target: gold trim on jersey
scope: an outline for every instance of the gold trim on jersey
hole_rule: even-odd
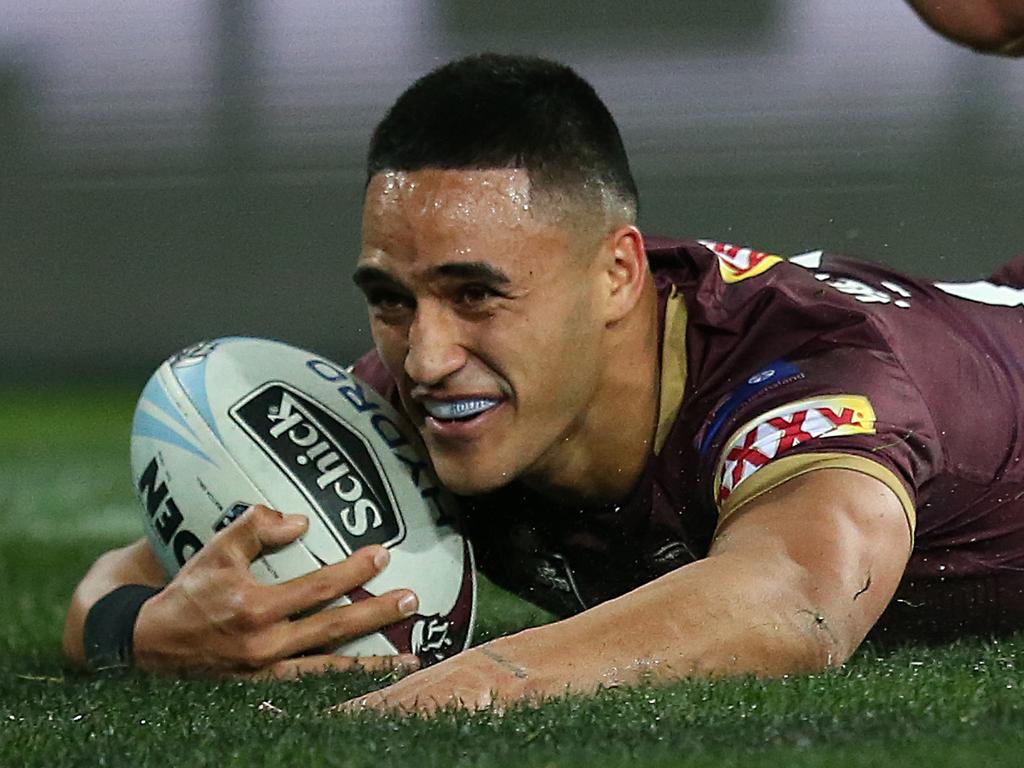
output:
[[[697,241],[714,253],[717,258],[720,274],[724,282],[728,284],[733,284],[762,274],[774,266],[784,261],[780,256],[760,251],[747,247],[736,246],[731,244],[708,240]]]
[[[874,478],[886,485],[898,498],[906,515],[912,543],[916,528],[916,510],[905,487],[892,470],[880,463],[864,456],[853,454],[821,452],[791,455],[772,461],[750,477],[720,505],[718,528],[730,516],[743,506],[792,479],[816,470],[834,468],[856,471]]]
[[[658,420],[655,438],[654,453],[659,454],[675,422],[682,404],[687,372],[686,339],[687,312],[683,296],[674,285],[666,301],[663,329]]]

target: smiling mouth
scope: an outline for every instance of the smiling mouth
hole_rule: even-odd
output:
[[[499,399],[474,397],[470,398],[449,400],[438,400],[425,398],[421,401],[421,405],[429,416],[439,421],[445,422],[460,421],[467,421],[483,414],[498,406],[503,401]]]

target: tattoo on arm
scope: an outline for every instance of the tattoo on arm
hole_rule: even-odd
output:
[[[501,655],[483,646],[477,649],[484,655],[506,670],[512,672],[516,678],[523,679],[527,679],[528,675],[527,671]]]

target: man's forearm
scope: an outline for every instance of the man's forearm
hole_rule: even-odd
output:
[[[846,661],[888,604],[902,575],[910,547],[910,526],[900,498],[886,484],[866,473],[836,468],[814,471],[782,483],[733,513],[718,530],[707,558],[688,565],[567,620],[494,640],[343,706],[426,711],[453,704],[473,708],[504,702],[648,681],[658,683],[694,676],[809,674]]]
[[[166,582],[166,577],[145,540],[141,539],[126,547],[104,553],[93,565],[74,592],[68,609],[63,636],[63,650],[66,661],[74,666],[85,667],[86,661],[83,640],[84,625],[89,609],[102,597],[118,587],[130,584],[144,584],[158,587]]]
[[[798,583],[801,575],[767,574],[738,558],[719,557],[697,562],[629,593],[564,621],[495,640],[474,650],[479,656],[475,664],[492,666],[498,698],[582,692],[645,681],[662,682],[690,676],[778,675],[814,672],[845,661],[862,639],[842,616],[826,615],[809,592],[780,585]]]
[[[663,683],[690,676],[779,675],[812,672],[844,661],[861,639],[852,622],[832,608],[822,611],[814,603],[813,592],[782,586],[803,581],[802,573],[785,572],[797,565],[781,563],[774,569],[736,557],[720,556],[694,563],[569,619],[490,641],[413,675],[389,687],[346,703],[342,708],[371,707],[406,711],[429,711],[452,704],[475,708],[573,693],[590,693],[602,688],[646,682]]]

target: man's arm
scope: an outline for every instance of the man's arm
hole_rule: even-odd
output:
[[[923,20],[936,31],[953,40],[981,51],[1012,56],[1024,56],[1024,0],[907,0]]]
[[[89,611],[103,596],[124,585],[138,584],[162,588],[168,580],[147,541],[143,538],[123,548],[112,550],[101,555],[89,570],[72,595],[64,627],[63,648],[65,658],[72,666],[84,668],[87,664],[83,642],[84,624]]]
[[[347,707],[370,706],[383,709],[428,710],[454,703],[470,707],[567,692],[592,692],[601,686],[668,681],[689,676],[774,675],[815,672],[841,664],[853,653],[889,602],[902,576],[911,546],[911,534],[903,508],[893,491],[876,479],[845,469],[822,469],[789,481],[733,513],[716,537],[708,557],[567,620],[489,642],[377,692],[348,703]]]
[[[103,596],[124,585],[140,584],[163,588],[143,604],[134,627],[134,666],[146,671],[179,673],[279,677],[359,667],[371,670],[417,667],[415,657],[350,658],[323,653],[320,649],[332,647],[400,620],[416,610],[415,596],[408,590],[396,590],[348,605],[305,614],[361,586],[387,566],[388,553],[382,546],[365,547],[341,562],[276,585],[257,584],[250,571],[250,564],[260,553],[286,545],[306,532],[307,520],[301,515],[286,516],[258,505],[220,532],[168,582],[146,539],[102,555],[83,578],[71,600],[64,631],[64,654],[69,663],[83,668],[87,663],[83,637],[88,613]],[[413,603],[402,602],[411,595]]]

